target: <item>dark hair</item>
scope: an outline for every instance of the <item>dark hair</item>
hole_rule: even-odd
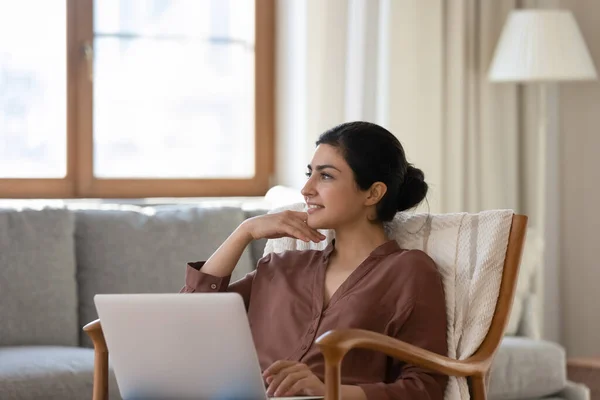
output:
[[[383,182],[387,187],[387,192],[376,207],[378,220],[383,222],[392,220],[396,212],[411,209],[421,203],[426,196],[429,187],[424,180],[424,173],[419,169],[408,163],[402,145],[394,135],[382,127],[372,123],[359,121],[341,124],[321,134],[315,145],[325,144],[337,147],[353,172],[356,183],[361,190],[368,190],[374,182]]]

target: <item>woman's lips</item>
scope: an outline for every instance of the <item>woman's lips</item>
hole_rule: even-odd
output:
[[[306,210],[309,215],[310,215],[324,208],[323,206],[307,206],[307,210]]]

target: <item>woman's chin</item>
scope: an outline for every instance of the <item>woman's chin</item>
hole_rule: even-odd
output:
[[[307,224],[310,228],[315,229],[324,229],[322,228],[317,224],[313,223],[312,224],[310,220],[306,222],[308,223]]]
[[[329,224],[325,221],[320,220],[316,218],[311,218],[310,215],[307,220],[307,224],[310,228],[314,229],[323,230],[327,230],[332,229]]]
[[[310,215],[309,215],[307,219],[306,223],[310,228],[317,229],[323,229],[320,224],[318,220]]]

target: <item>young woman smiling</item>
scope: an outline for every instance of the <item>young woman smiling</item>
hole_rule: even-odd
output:
[[[244,299],[253,336],[269,395],[281,396],[304,395],[324,395],[324,359],[314,343],[315,338],[331,329],[357,328],[379,332],[440,354],[447,354],[446,332],[447,326],[445,300],[441,278],[432,259],[422,251],[402,249],[386,236],[383,224],[397,213],[415,207],[425,198],[428,189],[423,172],[408,163],[403,148],[395,136],[380,126],[365,122],[351,122],[334,127],[321,135],[307,172],[307,182],[302,190],[307,206],[307,212],[288,211],[255,217],[244,221],[206,262],[189,263],[182,292],[238,292]],[[349,399],[442,400],[448,378],[369,350],[354,349],[345,356],[342,366],[342,398]],[[230,285],[230,276],[245,248],[253,239],[289,237],[317,242],[326,239],[317,229],[335,229],[335,239],[323,250],[290,251],[268,254],[258,262],[256,270]]]

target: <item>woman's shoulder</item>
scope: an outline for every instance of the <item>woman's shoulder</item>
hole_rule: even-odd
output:
[[[436,298],[433,293],[443,293],[443,277],[435,262],[428,254],[421,250],[413,249],[403,249],[389,256],[388,273],[390,283],[396,291],[404,293],[415,300],[420,298],[431,299]]]
[[[420,277],[426,279],[439,279],[440,274],[435,262],[426,252],[416,249],[401,249],[387,256],[386,262],[394,271],[397,275],[399,273],[407,277]]]
[[[430,267],[435,267],[435,263],[432,257],[422,250],[416,249],[407,249],[401,248],[400,251],[394,253],[391,255],[397,257],[397,260],[405,263],[409,263],[414,264],[414,263],[426,265]]]

